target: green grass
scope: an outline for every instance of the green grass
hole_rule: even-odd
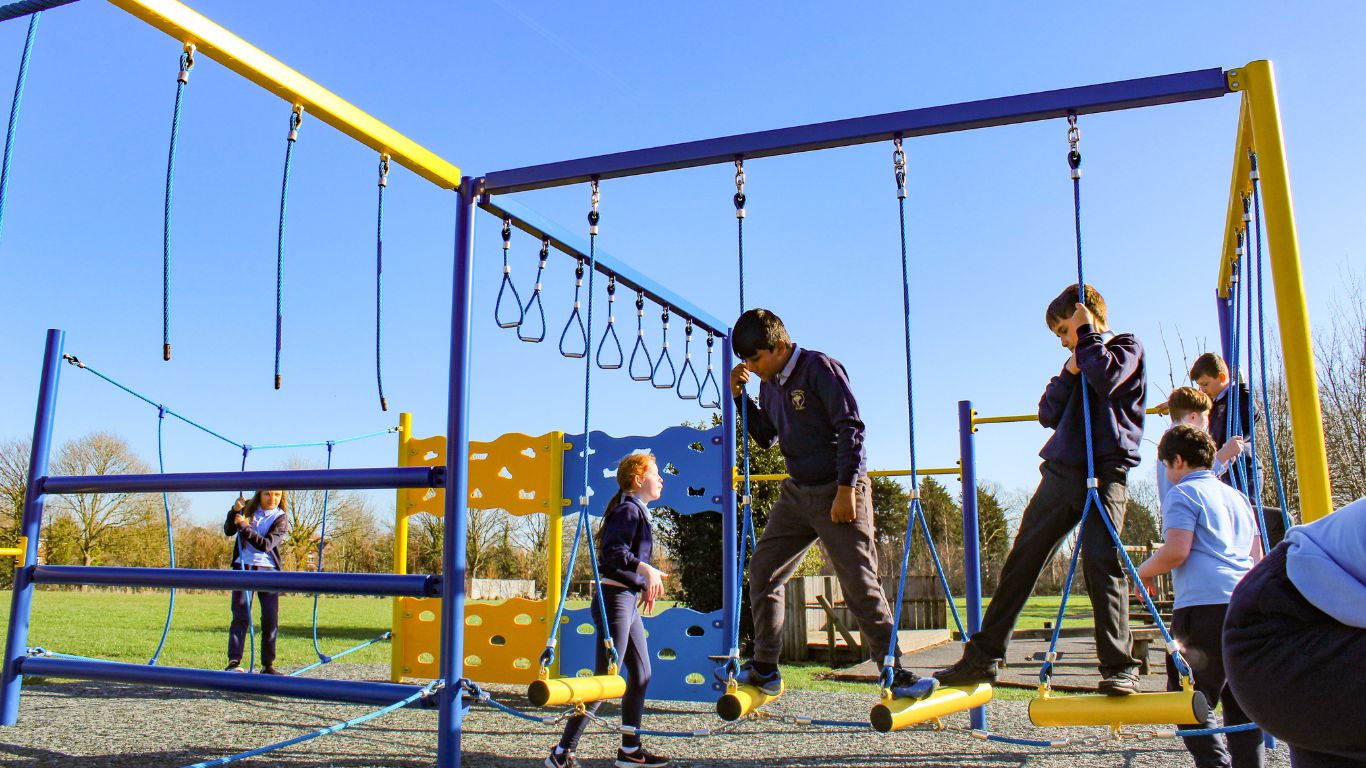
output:
[[[1061,596],[1034,596],[1029,599],[1016,624],[1016,629],[1030,629],[1043,628],[1044,624],[1056,621],[1058,608],[1061,602]],[[1088,627],[1094,624],[1089,602],[1086,595],[1069,595],[1067,611],[1064,618],[1064,626]],[[954,600],[966,625],[966,600],[959,598]],[[990,599],[983,599],[983,610],[990,603]],[[948,623],[953,624],[952,615]]]

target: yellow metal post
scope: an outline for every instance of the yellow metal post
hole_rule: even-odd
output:
[[[393,573],[398,574],[407,573],[408,518],[406,506],[407,489],[397,489],[396,498],[393,552]],[[402,655],[405,639],[403,631],[402,610],[399,597],[393,597],[392,601],[391,652],[391,681],[398,682],[403,679]],[[411,437],[412,413],[402,412],[399,419],[398,436],[398,466],[409,466],[409,444]]]
[[[1242,91],[1251,117],[1252,145],[1257,153],[1263,209],[1282,348],[1299,487],[1301,515],[1305,523],[1322,517],[1332,512],[1332,497],[1307,305],[1273,69],[1270,61],[1260,59],[1229,73],[1231,88]]]
[[[193,43],[196,47],[196,54],[210,58],[291,104],[302,105],[306,116],[315,117],[382,154],[389,154],[392,160],[445,189],[455,189],[459,184],[462,172],[454,165],[214,22],[176,0],[109,0],[112,4],[182,43]]]
[[[562,576],[563,560],[563,460],[567,448],[564,439],[564,432],[553,432],[553,439],[551,447],[553,459],[550,463],[545,513],[547,517],[547,562],[546,566],[545,621],[548,639],[558,634],[559,627],[554,626],[559,597],[563,586]],[[560,669],[559,653],[549,671],[552,676],[558,676]]]

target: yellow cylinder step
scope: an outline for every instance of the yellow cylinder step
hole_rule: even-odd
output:
[[[751,713],[785,693],[785,688],[775,695],[766,694],[756,686],[742,685],[727,691],[717,702],[716,707],[717,715],[725,721],[734,721]]]
[[[590,703],[606,699],[621,697],[625,693],[626,681],[620,674],[564,678],[538,679],[529,685],[527,696],[533,706],[559,706],[569,704]]]
[[[885,698],[873,708],[870,714],[870,721],[874,729],[880,732],[896,731],[920,723],[946,716],[953,713],[983,705],[992,700],[993,688],[986,683],[973,686],[941,688],[929,697],[922,699],[900,698]]]
[[[1195,690],[1157,693],[1138,693],[1125,696],[1092,695],[1060,697],[1046,696],[1032,699],[1029,706],[1029,717],[1036,726],[1105,726],[1118,727],[1123,724],[1193,724],[1203,722],[1210,709],[1203,695]]]

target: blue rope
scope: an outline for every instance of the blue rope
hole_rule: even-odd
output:
[[[650,382],[655,389],[672,389],[675,385],[678,378],[678,371],[671,357],[668,338],[669,324],[669,309],[666,304],[662,310],[661,316],[662,322],[662,347],[651,371]],[[669,378],[661,383],[660,374],[666,361],[669,367]]]
[[[1247,322],[1246,335],[1246,362],[1249,391],[1247,403],[1251,424],[1245,426],[1248,437],[1247,464],[1248,495],[1253,509],[1260,536],[1262,553],[1266,554],[1270,548],[1268,532],[1262,500],[1262,480],[1258,457],[1258,448],[1256,424],[1256,398],[1257,384],[1255,362],[1253,300],[1253,273],[1255,265],[1250,258],[1250,234],[1245,251],[1246,273],[1244,280],[1246,291]],[[1245,231],[1251,224],[1250,211],[1245,226]],[[1241,422],[1241,409],[1236,419]],[[1250,205],[1250,198],[1244,198]],[[1239,433],[1244,430],[1240,424]]]
[[[1255,723],[1246,723],[1237,725],[1212,728],[1185,729],[1175,730],[1175,735],[1181,737],[1191,737],[1233,733],[1255,730],[1260,727]]]
[[[147,663],[155,666],[167,640],[171,625],[177,591],[175,587],[170,587],[167,613],[161,637],[156,649]],[[169,567],[173,569],[177,567],[174,546],[174,538],[168,494],[164,490],[161,494],[166,525],[168,547]],[[164,447],[163,430],[166,411],[163,406],[159,411],[157,426],[157,445],[158,467],[159,473],[165,473],[164,460]]]
[[[0,22],[31,15],[38,15],[43,11],[76,2],[76,0],[20,0],[0,7]]]
[[[233,440],[178,413],[152,400],[80,361],[77,357],[68,354],[63,356],[67,362],[91,373],[110,384],[155,408],[164,409],[165,413],[170,415],[189,425],[240,449],[246,447],[241,443]]]
[[[625,359],[621,343],[615,327],[614,307],[615,297],[615,276],[610,274],[607,288],[608,302],[608,321],[596,352],[596,360],[598,367],[607,370],[620,369]],[[610,335],[616,349],[617,358],[615,363],[603,363],[603,353]]]
[[[265,754],[340,731],[353,726],[362,724],[405,707],[435,692],[440,686],[440,681],[434,681],[408,697],[402,700],[367,714],[299,736],[269,745],[250,750],[228,757],[192,764],[186,768],[207,768],[231,763]]]
[[[322,513],[320,524],[316,572],[321,573],[324,567],[324,555],[326,540],[326,529],[329,507],[330,490],[324,490]],[[318,634],[318,605],[320,594],[315,592],[313,600],[312,613],[312,639],[314,648],[320,663],[327,663],[332,659],[322,652],[319,645]],[[327,448],[326,469],[331,469],[332,464],[334,444],[329,442]]]
[[[194,64],[191,46],[187,45],[187,49],[180,55],[168,157],[164,201],[163,234],[163,359],[168,362],[171,356],[170,335],[170,288],[171,218],[178,137],[182,111],[183,92]]]
[[[301,668],[290,673],[290,676],[299,676],[337,660],[349,654],[383,641],[390,640],[392,636],[392,632],[386,631],[375,638],[364,642],[346,650],[332,655],[323,660],[318,661]]]
[[[740,630],[747,558],[748,552],[756,546],[751,493],[750,438],[748,427],[748,413],[750,402],[747,392],[741,391],[741,434],[743,486],[741,501],[742,524],[741,529],[741,540],[737,549],[738,566],[733,604],[731,627],[731,645],[724,669],[730,680],[740,673],[741,666],[739,660]],[[737,159],[737,191],[733,199],[737,213],[737,246],[739,302],[741,314],[745,311],[745,277],[743,229],[746,197],[743,192],[743,161]]]
[[[692,321],[689,317],[686,323],[685,330],[685,362],[683,367],[678,373],[676,385],[676,393],[680,400],[696,400],[700,398],[702,390],[702,383],[692,362],[691,343],[693,330]],[[685,393],[684,387],[685,375],[691,374],[694,386],[691,394]]]
[[[650,381],[654,367],[653,359],[644,341],[643,319],[644,315],[644,302],[643,293],[637,292],[636,302],[637,314],[637,335],[628,366],[628,374],[633,381]],[[636,373],[636,364],[637,354],[644,352],[645,362],[645,369],[643,373]]]
[[[562,331],[559,341],[559,350],[562,356],[569,358],[582,358],[587,356],[589,338],[580,309],[580,290],[583,284],[584,265],[581,257],[579,257],[576,269],[576,281],[573,310]],[[570,330],[576,321],[582,341],[582,351],[565,350],[565,341]],[[589,301],[591,305],[592,297],[591,293],[593,276],[590,271]]]
[[[541,280],[547,262],[550,242],[548,237],[543,236],[538,265],[533,291],[525,306],[522,307],[523,322],[518,326],[517,333],[520,340],[525,342],[538,343],[544,340],[547,330],[546,321],[543,302],[541,296],[542,287]],[[526,318],[529,314],[533,304],[537,307],[540,325],[540,331],[535,335],[524,333]]]
[[[0,233],[2,233],[11,165],[11,160],[15,143],[18,117],[20,112],[31,54],[41,16],[42,7],[38,7],[33,11],[27,11],[33,14],[30,19],[17,77],[7,129],[3,160],[0,164]],[[4,7],[8,9],[20,4],[15,3]],[[41,2],[31,4],[41,6]]]
[[[287,449],[295,448],[322,447],[329,445],[338,445],[390,434],[398,432],[396,427],[340,439],[304,442],[256,445],[252,446],[254,450]]]
[[[1242,255],[1246,247],[1245,230],[1238,235],[1238,256],[1232,265],[1231,284],[1229,292],[1229,300],[1231,308],[1230,339],[1230,359],[1228,363],[1231,381],[1224,395],[1226,404],[1225,419],[1225,441],[1242,434],[1240,392],[1241,370],[1240,355],[1241,294],[1239,290],[1243,265]],[[1238,457],[1233,457],[1228,471],[1234,487],[1245,494],[1249,491],[1244,462]],[[1245,220],[1250,216],[1245,201]]]
[[[384,394],[382,371],[383,267],[384,199],[384,194],[387,187],[387,178],[389,167],[388,155],[382,155],[379,166],[376,243],[376,308],[375,355],[377,388],[382,411],[387,411],[387,401]]]
[[[894,143],[894,176],[897,187],[903,303],[904,350],[906,365],[906,388],[908,407],[908,447],[912,487],[906,532],[903,541],[903,554],[893,614],[891,638],[881,671],[880,682],[884,688],[889,688],[892,683],[906,579],[914,535],[914,527],[918,518],[948,604],[951,608],[960,637],[967,637],[919,499],[919,483],[916,454],[911,328],[910,283],[905,210],[906,187],[905,158],[901,140],[898,136]],[[976,490],[964,488],[965,495]]]
[[[1253,210],[1256,217],[1257,301],[1259,347],[1260,353],[1259,359],[1261,367],[1263,414],[1267,421],[1266,426],[1272,466],[1275,479],[1278,502],[1280,507],[1284,530],[1289,530],[1291,522],[1284,483],[1282,478],[1275,434],[1270,420],[1271,414],[1267,381],[1265,338],[1265,318],[1262,276],[1264,271],[1262,259],[1262,218],[1259,176],[1256,156],[1254,152],[1250,158],[1253,196],[1254,202]]]
[[[248,589],[245,593],[247,601],[248,632],[249,634],[247,646],[249,654],[248,672],[254,670],[255,662],[255,638],[253,612],[254,592]],[[243,444],[240,471],[245,472],[246,465],[252,446]],[[240,529],[237,535],[240,544]]]
[[[281,355],[283,315],[284,239],[292,150],[297,140],[298,131],[302,120],[302,107],[296,105],[295,110],[291,112],[289,120],[290,129],[287,139],[287,147],[283,173],[277,237],[277,279],[275,344],[274,365],[274,389],[281,389],[280,359]]]
[[[508,260],[512,228],[511,218],[505,216],[503,220],[502,234],[503,250],[503,275],[495,303],[494,314],[495,323],[500,329],[519,328],[524,319],[524,311],[520,296],[510,277],[510,266]],[[505,293],[510,289],[512,293],[513,307],[519,312],[516,320],[502,320],[502,306]]]

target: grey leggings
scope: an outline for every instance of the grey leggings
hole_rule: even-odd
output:
[[[614,646],[618,654],[627,684],[621,703],[623,724],[639,728],[642,722],[647,689],[651,679],[651,667],[643,623],[638,609],[636,593],[622,588],[603,586],[602,591]],[[587,727],[588,717],[574,716],[567,723],[559,745],[566,750],[573,750]],[[595,674],[605,674],[607,670],[606,650],[603,646],[603,629],[600,625],[600,611],[596,596],[591,611],[597,630]],[[628,747],[638,746],[640,742],[638,734],[622,734],[622,745]],[[589,711],[596,713],[601,705],[600,701],[589,705]]]

